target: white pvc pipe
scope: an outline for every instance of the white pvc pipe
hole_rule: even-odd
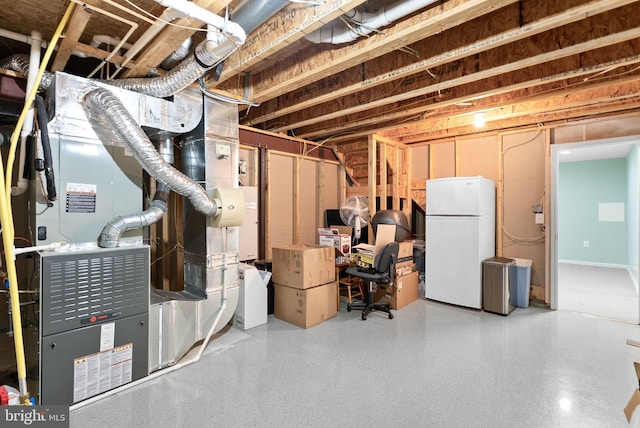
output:
[[[158,4],[178,10],[187,16],[195,18],[218,29],[226,34],[238,44],[244,44],[246,37],[245,32],[241,26],[209,11],[201,7],[190,1],[184,0],[153,0]]]
[[[355,32],[345,24],[334,28],[322,27],[306,36],[306,39],[314,43],[327,43],[338,44],[351,42],[363,35],[367,35],[378,29],[390,24],[435,2],[436,0],[401,0],[393,4],[385,7],[381,10],[374,14],[363,13],[353,10],[346,14],[348,17],[355,21],[358,32]]]
[[[18,177],[16,185],[12,187],[11,194],[15,196],[23,194],[28,187],[28,181],[23,177],[24,173],[24,165],[26,158],[26,140],[33,130],[34,109],[31,107],[28,112],[21,133],[20,151],[19,154]],[[25,95],[30,93],[35,82],[40,64],[41,51],[42,45],[42,35],[38,32],[34,30],[28,38],[31,42],[29,68]]]
[[[52,243],[43,245],[26,247],[14,247],[14,256],[25,253],[35,252],[42,251],[57,250],[68,244],[65,242],[54,242]]]
[[[157,20],[146,30],[123,56],[125,58],[120,67],[114,74],[114,78],[133,58],[136,55],[146,46],[172,21],[185,16],[182,12],[172,9],[166,9]]]

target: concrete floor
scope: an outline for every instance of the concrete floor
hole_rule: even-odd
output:
[[[626,427],[623,409],[638,384],[634,379],[633,361],[640,361],[640,349],[625,344],[626,339],[640,340],[640,329],[635,325],[563,311],[551,311],[540,307],[518,308],[507,317],[424,300],[419,300],[396,312],[393,321],[374,313],[364,322],[356,312],[347,313],[344,303],[337,317],[306,330],[269,316],[268,324],[243,332],[232,327],[211,345],[198,362],[71,411],[71,427],[283,427],[368,427],[375,426],[404,427]]]
[[[638,294],[632,278],[627,269],[568,263],[558,263],[558,308],[571,311],[638,324],[639,314]]]

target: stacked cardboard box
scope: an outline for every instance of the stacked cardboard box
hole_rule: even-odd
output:
[[[342,256],[349,256],[351,253],[351,237],[349,234],[345,234],[341,233],[339,229],[335,228],[318,228],[319,240],[319,245],[324,246],[333,246],[340,251]]]
[[[375,296],[375,301],[389,302],[392,309],[399,309],[418,299],[418,272],[414,271],[413,250],[413,244],[410,240],[399,243],[399,249],[398,258],[396,264],[396,277],[393,283],[389,284],[382,284],[378,285]]]
[[[304,328],[314,326],[337,315],[336,297],[338,285],[335,276],[335,254],[334,247],[322,246],[289,245],[272,248],[272,276],[275,289],[274,316]]]

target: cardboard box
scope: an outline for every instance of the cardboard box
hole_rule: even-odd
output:
[[[413,259],[413,241],[404,241],[399,243],[399,249],[398,258],[396,264],[396,270],[398,273],[398,275],[404,275],[409,273],[413,271],[414,260]]]
[[[347,234],[343,234],[336,228],[318,228],[319,238],[319,245],[324,246],[333,246],[338,249],[343,256],[347,256],[351,254],[351,236]]]
[[[338,283],[335,281],[330,283],[302,290],[278,284],[274,284],[275,288],[275,297],[274,316],[278,318],[304,328],[308,328],[321,323],[337,315],[337,309],[336,300]]]
[[[418,299],[418,272],[415,271],[402,276],[396,277],[394,283],[390,284],[378,284],[374,298],[375,301],[389,302],[392,309],[399,309]]]
[[[319,285],[326,284],[335,281],[335,254],[334,247],[322,246],[288,245],[286,246],[272,247],[272,278],[274,283],[300,289],[305,289]]]

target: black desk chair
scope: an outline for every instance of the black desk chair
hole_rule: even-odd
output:
[[[395,277],[395,266],[397,259],[400,245],[396,242],[391,242],[382,248],[382,249],[375,257],[374,264],[372,269],[364,269],[360,267],[351,267],[346,270],[346,274],[367,280],[369,284],[365,301],[360,303],[347,304],[347,311],[354,309],[363,309],[361,316],[362,320],[366,320],[369,313],[374,310],[378,310],[388,313],[388,318],[393,319],[389,304],[385,302],[375,304],[374,299],[373,283],[377,283],[388,284],[393,282]]]

